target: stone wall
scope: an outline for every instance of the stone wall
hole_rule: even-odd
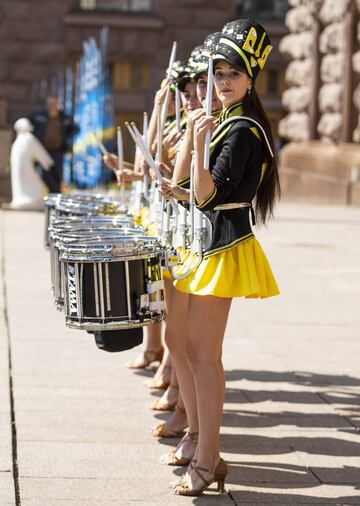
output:
[[[354,94],[353,101],[355,108],[359,115],[357,125],[353,133],[353,141],[360,144],[360,82],[355,89]],[[356,76],[360,76],[360,50],[355,52],[352,58],[353,69]],[[357,25],[357,38],[359,44],[360,42],[360,20]],[[360,16],[360,0],[356,0],[355,2],[358,15]]]
[[[76,0],[38,0],[34,1],[14,0],[3,0],[0,4],[0,105],[0,119],[1,117],[1,108],[6,109],[6,117],[2,119],[3,123],[11,124],[14,119],[29,113],[32,107],[30,97],[33,83],[53,76],[64,65],[66,58],[63,40],[63,24],[62,19],[65,13],[76,4]]]
[[[153,12],[144,16],[121,13],[78,11],[78,0],[0,0],[0,126],[10,126],[18,117],[29,114],[34,106],[31,102],[31,86],[41,80],[48,80],[57,74],[67,63],[75,64],[81,54],[83,41],[91,35],[98,39],[99,29],[106,24],[110,27],[110,60],[115,61],[140,58],[148,61],[151,69],[149,93],[134,98],[141,110],[150,107],[154,91],[163,77],[170,53],[173,40],[178,40],[179,56],[186,59],[194,46],[202,42],[205,36],[212,31],[221,29],[224,23],[233,18],[235,10],[235,0],[153,0]],[[131,102],[128,96],[115,97],[116,107],[120,110]]]
[[[310,125],[309,110],[311,95],[312,74],[314,69],[313,58],[314,32],[313,34],[314,15],[312,3],[305,0],[290,0],[289,3],[292,7],[288,12],[285,21],[290,33],[283,38],[279,47],[280,51],[288,56],[291,60],[287,68],[285,77],[289,88],[283,93],[283,103],[290,112],[280,123],[279,128],[279,133],[281,136],[294,141],[302,141],[310,139]]]
[[[344,84],[343,77],[345,69],[345,51],[346,47],[345,42],[345,14],[350,6],[351,0],[324,0],[321,8],[319,12],[319,19],[323,26],[320,36],[319,43],[319,47],[322,58],[320,70],[321,84],[318,97],[319,101],[319,105],[320,117],[318,125],[318,131],[320,139],[325,142],[330,142],[338,144],[341,140],[341,130],[343,119],[343,88]]]
[[[290,112],[280,124],[280,134],[292,141],[299,141],[318,138],[323,142],[339,144],[344,138],[344,121],[346,113],[346,65],[349,48],[346,43],[350,36],[347,15],[354,6],[355,0],[290,0],[291,7],[286,19],[286,23],[291,33],[281,41],[280,51],[290,56],[292,60],[287,69],[286,76],[288,87],[283,96],[283,102]],[[353,56],[353,72],[360,72],[360,51]],[[360,86],[358,86],[353,94],[356,109],[360,112]],[[360,123],[352,136],[354,141],[360,141]],[[355,15],[359,22],[360,1],[356,0],[358,8]],[[351,78],[350,87],[357,80]]]

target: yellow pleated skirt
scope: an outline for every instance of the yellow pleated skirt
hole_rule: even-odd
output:
[[[175,288],[186,293],[203,296],[210,295],[220,297],[231,297],[264,298],[279,295],[279,290],[268,261],[259,243],[254,236],[242,243],[227,250],[207,257],[199,261],[198,255],[191,253],[184,256],[182,263],[174,269],[177,278],[185,275],[185,278],[174,281]]]

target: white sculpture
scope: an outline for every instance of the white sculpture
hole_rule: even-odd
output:
[[[55,163],[41,143],[32,133],[33,127],[30,121],[26,118],[20,118],[15,122],[14,126],[17,136],[11,148],[10,159],[11,174],[12,200],[10,207],[16,209],[30,209],[41,210],[44,206],[43,199],[46,187],[41,178],[35,169],[35,162],[39,162],[45,170],[49,170],[50,166]]]

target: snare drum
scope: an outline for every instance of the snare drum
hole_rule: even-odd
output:
[[[140,233],[140,229],[127,227],[130,222],[126,221],[122,223],[116,222],[111,227],[109,222],[107,227],[102,228],[98,227],[94,228],[84,226],[83,224],[77,223],[78,227],[74,227],[74,222],[69,230],[66,225],[54,227],[50,230],[49,239],[50,260],[51,270],[51,285],[56,309],[63,310],[64,306],[63,279],[63,267],[60,261],[59,254],[59,249],[61,245],[65,245],[73,243],[79,243],[80,240],[87,243],[100,242],[102,237],[113,237],[127,235],[135,235]]]
[[[44,237],[45,247],[49,247],[49,228],[54,221],[65,218],[69,220],[83,216],[88,216],[93,217],[97,215],[107,215],[114,216],[123,215],[127,211],[116,202],[102,194],[61,194],[50,194],[45,197],[45,224]]]
[[[63,265],[64,275],[63,282],[66,324],[68,327],[82,329],[90,331],[135,328],[160,322],[165,315],[163,282],[161,271],[162,250],[157,240],[147,236],[140,235],[111,238],[102,237],[97,243],[89,243],[79,242],[60,246],[60,259]]]

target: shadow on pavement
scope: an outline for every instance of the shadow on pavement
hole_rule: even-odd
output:
[[[356,463],[360,457],[360,438],[357,442],[360,411],[360,378],[344,375],[330,375],[294,371],[284,372],[245,370],[226,371],[227,388],[226,395],[226,408],[223,413],[222,427],[227,428],[221,436],[221,450],[232,455],[227,487],[235,504],[322,504],[331,505],[360,504],[360,471]],[[229,434],[230,427],[256,430],[256,434],[250,430]],[[349,496],[345,498],[343,488],[336,498],[336,487],[349,488]],[[231,382],[244,380],[244,388],[233,388]],[[314,490],[319,487],[325,487],[329,493],[327,497],[322,488],[309,495],[309,488]],[[296,490],[300,493],[286,493],[287,489]],[[236,458],[243,455],[244,460]],[[275,386],[279,382],[279,391]],[[262,492],[258,488],[268,489]],[[294,390],[294,385],[301,387]],[[266,390],[267,383],[271,389]],[[303,429],[297,432],[296,427]]]

